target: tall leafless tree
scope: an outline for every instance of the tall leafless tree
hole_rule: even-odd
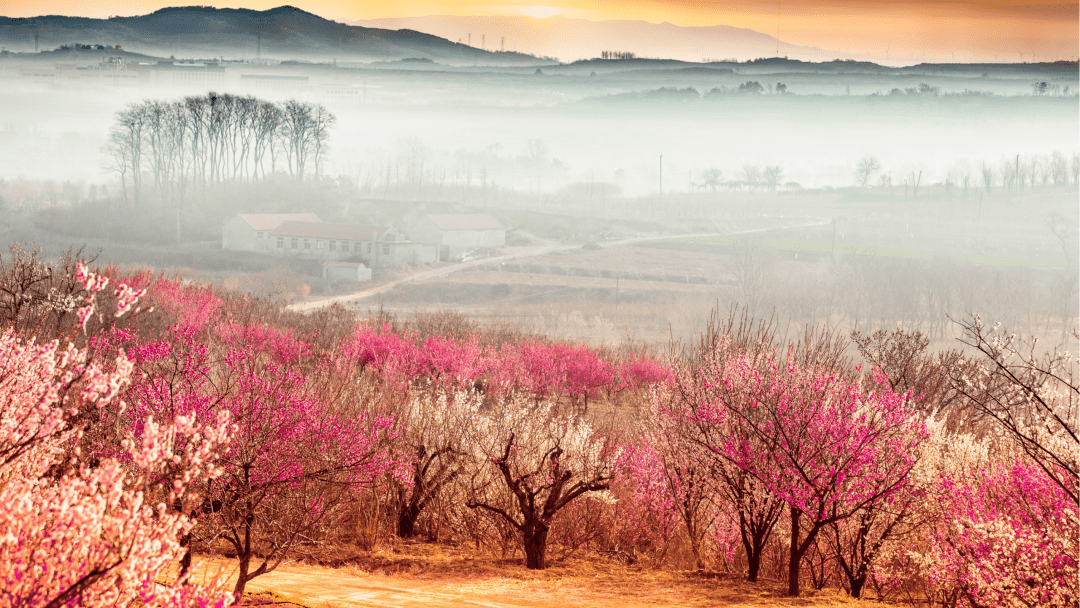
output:
[[[154,193],[160,202],[181,205],[189,188],[197,188],[203,193],[225,182],[256,181],[267,176],[267,161],[271,172],[276,170],[278,152],[284,152],[288,172],[302,182],[313,164],[316,176],[321,172],[328,149],[327,142],[336,119],[324,106],[293,100],[277,104],[253,98],[211,92],[204,96],[190,96],[175,102],[152,100],[133,105],[118,114],[105,148],[108,168],[119,174],[124,198],[139,204],[143,194],[142,174],[152,175]]]
[[[879,162],[874,156],[865,156],[857,162],[854,175],[856,184],[857,182],[861,188],[866,186],[873,174],[877,173],[882,168]]]

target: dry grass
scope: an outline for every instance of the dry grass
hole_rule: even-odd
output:
[[[807,591],[804,597],[794,599],[783,596],[786,586],[773,580],[750,584],[737,575],[652,570],[598,559],[566,559],[542,571],[525,570],[520,559],[501,559],[480,556],[448,547],[429,545],[406,545],[398,551],[377,551],[338,568],[297,563],[285,564],[276,571],[253,580],[247,587],[253,596],[262,596],[271,591],[278,600],[299,603],[312,608],[415,606],[438,608],[473,606],[517,608],[572,605],[579,608],[744,606],[749,607],[782,606],[843,607],[857,603],[835,590]],[[197,570],[203,576],[222,568],[225,575],[235,576],[235,561],[212,557]]]

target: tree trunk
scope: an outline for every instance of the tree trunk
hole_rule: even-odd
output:
[[[546,547],[548,534],[549,530],[547,526],[540,524],[534,526],[529,526],[523,536],[527,568],[540,570],[546,568]]]
[[[850,580],[850,593],[852,597],[857,599],[861,597],[861,593],[866,581],[866,576],[864,573],[863,575]]]
[[[799,582],[801,555],[799,551],[799,536],[800,531],[799,520],[802,511],[795,507],[791,507],[790,511],[791,527],[791,536],[789,566],[789,583],[788,596],[793,597],[798,597],[800,593],[800,589]]]
[[[192,554],[190,546],[191,542],[191,533],[185,533],[180,540],[180,545],[183,551],[183,554],[179,563],[179,572],[178,576],[182,577],[187,573],[191,566],[192,562]]]
[[[400,538],[409,538],[415,535],[415,525],[422,510],[418,501],[410,500],[399,512],[397,524],[397,536]]]
[[[760,552],[756,551],[747,554],[748,564],[748,582],[757,582],[760,570],[761,556]]]
[[[233,594],[237,604],[242,600],[246,585],[249,579],[250,555],[239,555],[238,576]]]

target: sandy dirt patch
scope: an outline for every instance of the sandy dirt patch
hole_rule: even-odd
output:
[[[827,607],[852,605],[856,602],[836,590],[809,591],[806,597],[790,599],[783,596],[784,586],[774,580],[751,584],[734,575],[703,576],[692,573],[645,569],[583,560],[569,560],[539,572],[525,570],[518,560],[477,559],[463,557],[437,564],[404,561],[399,574],[366,571],[361,564],[334,568],[291,563],[251,581],[247,587],[250,593],[271,592],[281,598],[313,608],[402,607],[456,608],[465,607],[506,608],[530,608],[564,606],[579,608],[711,607],[718,606],[745,607],[793,606]],[[201,577],[220,570],[227,576],[235,577],[236,561],[212,557],[201,564],[197,572]]]

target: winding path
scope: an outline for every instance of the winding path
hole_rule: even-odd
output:
[[[450,274],[494,263],[515,259],[540,256],[555,252],[579,249],[581,245],[544,244],[539,246],[517,247],[504,247],[502,255],[460,263],[422,271],[366,289],[348,294],[317,300],[301,302],[290,305],[287,309],[303,312],[308,312],[339,303],[346,305],[388,292],[403,284],[427,281],[444,277]],[[728,236],[761,232],[780,229],[820,226],[828,224],[832,220],[819,220],[806,223],[721,233],[712,232],[695,234],[677,235],[678,238]],[[666,237],[648,236],[597,243],[601,247],[619,246],[661,239]]]

